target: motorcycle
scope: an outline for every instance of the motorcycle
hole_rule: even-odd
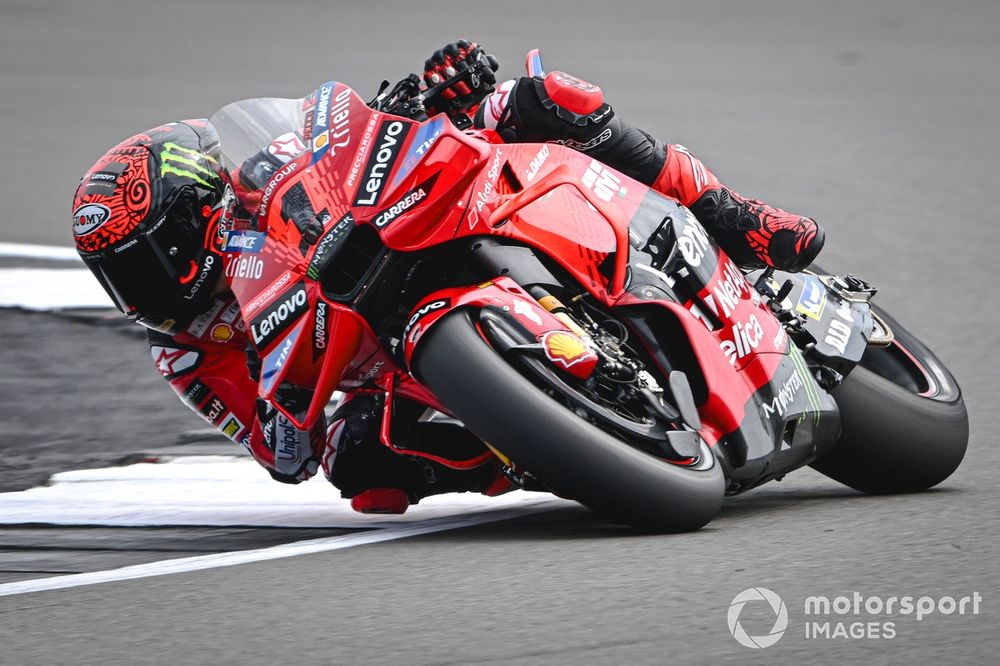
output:
[[[473,461],[450,461],[406,448],[399,414],[432,410],[456,418],[485,443],[519,487],[552,491],[643,530],[675,532],[699,529],[716,515],[726,494],[741,493],[806,465],[865,493],[913,492],[941,483],[959,466],[968,443],[968,422],[960,388],[940,360],[905,328],[870,302],[876,290],[858,277],[765,270],[746,274],[730,260],[687,208],[582,153],[554,143],[504,144],[494,132],[467,130],[468,118],[457,112],[418,122],[405,116],[461,77],[477,76],[476,65],[422,94],[412,76],[367,104],[345,83],[327,82],[303,99],[250,99],[225,106],[211,117],[227,169],[244,174],[265,155],[269,165],[251,188],[228,193],[254,214],[245,222],[225,213],[212,233],[226,261],[226,272],[261,363],[260,395],[301,428],[319,419],[335,390],[380,395],[382,444],[404,454],[422,455],[456,467]],[[543,72],[537,50],[527,57],[529,75]]]

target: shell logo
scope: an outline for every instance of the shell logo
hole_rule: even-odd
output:
[[[579,337],[567,331],[549,331],[542,337],[542,342],[546,355],[550,361],[568,369],[575,365],[585,362],[597,363],[597,355],[589,349]],[[592,367],[587,369],[588,375]]]
[[[230,341],[234,335],[232,327],[224,323],[217,324],[211,329],[210,336],[213,341],[222,343]]]

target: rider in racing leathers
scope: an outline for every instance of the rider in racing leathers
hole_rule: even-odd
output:
[[[431,456],[400,455],[380,443],[378,396],[369,394],[343,401],[328,425],[323,417],[304,432],[257,396],[260,362],[249,343],[239,306],[226,283],[233,255],[220,252],[218,221],[233,204],[230,175],[222,168],[215,133],[202,120],[166,124],[131,137],[108,151],[83,177],[74,197],[74,237],[82,258],[123,313],[149,328],[149,346],[155,364],[183,401],[230,439],[245,446],[276,480],[295,484],[312,476],[320,468],[357,510],[367,512],[401,512],[424,496],[452,491],[502,492],[511,486],[484,445],[460,426],[441,422],[417,422],[410,425],[407,449]],[[476,127],[496,130],[506,141],[553,141],[578,149],[690,207],[721,246],[740,264],[802,270],[822,248],[823,232],[813,220],[782,211],[755,200],[746,199],[727,188],[694,156],[680,145],[667,145],[616,117],[597,87],[557,71],[547,76],[505,82],[494,90],[490,75],[479,77],[476,89],[463,82],[441,94],[443,108],[427,108],[429,115],[458,108],[474,111]],[[424,77],[427,87],[440,83],[484,55],[478,46],[461,40],[436,52],[426,63]]]

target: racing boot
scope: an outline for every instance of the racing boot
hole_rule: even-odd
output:
[[[654,189],[678,200],[692,211],[705,228],[735,262],[746,268],[761,268],[767,266],[794,272],[800,271],[810,265],[823,247],[825,236],[823,230],[814,220],[773,207],[759,200],[745,198],[723,185],[709,169],[682,145],[663,145],[664,156],[661,170],[650,186]]]
[[[823,229],[813,220],[772,207],[759,200],[747,199],[723,186],[705,192],[688,206],[712,236],[736,263],[747,268],[772,267],[797,273],[809,266],[823,247],[825,236]]]
[[[814,220],[789,213],[756,200],[744,198],[723,185],[713,173],[684,147],[677,144],[669,145],[617,117],[598,86],[561,72],[553,72],[544,77],[523,78],[501,84],[480,106],[475,123],[477,127],[496,130],[507,141],[556,142],[583,152],[687,206],[734,261],[747,268],[773,267],[790,271],[800,271],[812,262],[823,246],[825,233]]]
[[[427,422],[411,422],[400,442],[392,450],[380,441],[381,397],[357,396],[345,401],[335,413],[329,430],[322,465],[325,475],[351,503],[353,510],[363,513],[401,514],[425,497],[450,492],[478,492],[492,497],[514,488],[502,473],[498,459],[476,438],[461,426],[449,423]]]

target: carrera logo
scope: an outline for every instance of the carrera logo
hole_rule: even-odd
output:
[[[366,178],[364,184],[360,186],[353,205],[375,205],[392,165],[395,161],[405,137],[405,124],[401,121],[388,121],[381,124],[375,144],[374,151],[365,168]]]
[[[289,328],[292,322],[307,310],[307,298],[304,286],[301,283],[281,296],[267,308],[251,321],[250,330],[252,339],[256,347],[260,350],[265,348],[276,338]]]
[[[327,344],[327,304],[321,300],[317,302],[315,310],[315,319],[313,331],[313,361],[316,361],[326,348]]]
[[[432,187],[437,177],[437,173],[435,175],[416,188],[405,195],[397,202],[377,215],[373,220],[374,225],[379,228],[383,228],[398,217],[401,214],[413,206],[426,198],[428,192]]]
[[[73,229],[74,235],[79,236],[84,236],[96,230],[106,223],[111,218],[111,211],[106,205],[90,203],[80,206],[74,211],[73,216],[74,220]]]

